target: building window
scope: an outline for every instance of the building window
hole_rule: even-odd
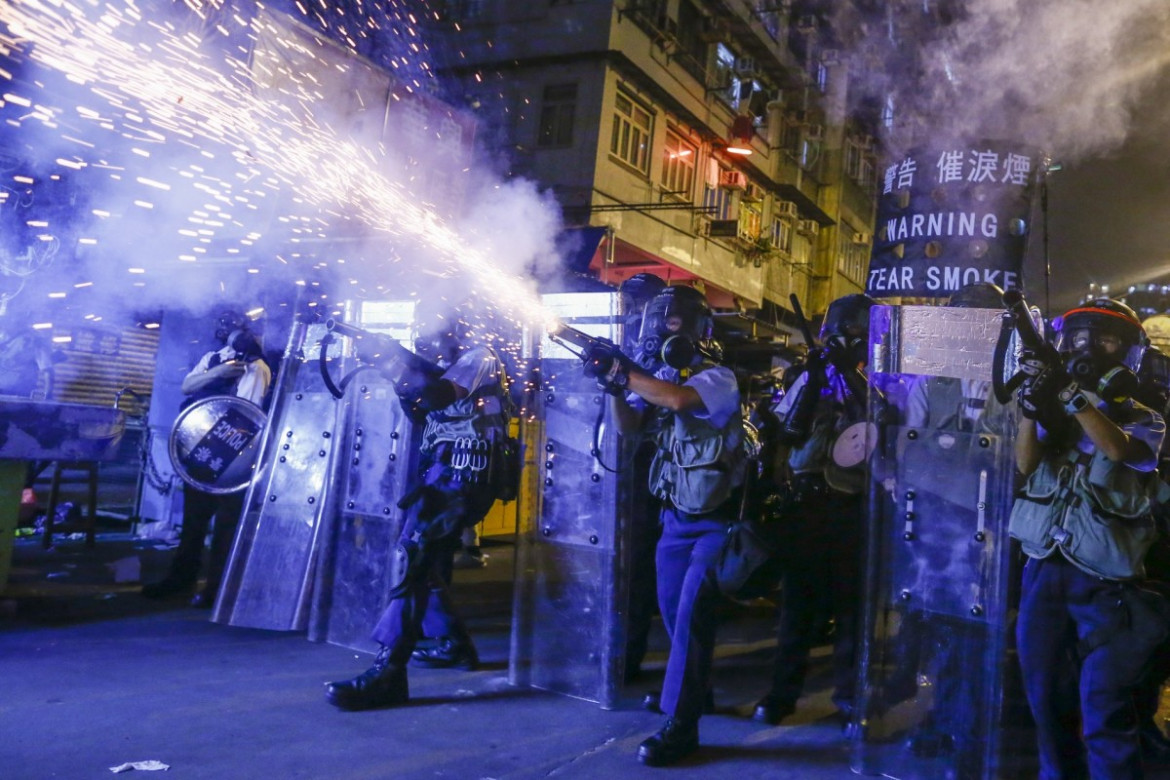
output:
[[[721,187],[713,186],[709,183],[705,186],[703,204],[706,216],[713,220],[725,220],[731,218],[732,210],[732,191]]]
[[[870,248],[867,244],[854,241],[852,236],[842,234],[840,241],[840,247],[838,269],[845,277],[856,283],[860,284],[864,281],[870,255]]]
[[[774,248],[785,253],[791,253],[792,249],[792,244],[793,226],[791,220],[779,219],[774,219],[772,223],[771,234],[771,240]]]
[[[667,130],[664,148],[661,182],[664,192],[685,199],[689,198],[692,194],[695,174],[697,150],[695,146],[686,141],[673,131]]]
[[[623,94],[618,94],[615,103],[610,151],[611,156],[643,173],[648,173],[651,136],[651,115],[648,111]]]
[[[571,146],[573,142],[573,131],[575,120],[575,108],[577,97],[577,84],[572,84],[547,85],[543,91],[537,142],[537,146],[542,148],[565,147]]]

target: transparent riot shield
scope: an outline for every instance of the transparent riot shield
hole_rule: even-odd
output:
[[[531,342],[538,351],[542,383],[535,411],[544,428],[536,437],[538,478],[535,516],[530,528],[518,538],[509,678],[512,684],[539,688],[613,707],[619,696],[623,675],[627,569],[621,507],[628,490],[626,471],[619,464],[619,438],[607,410],[607,396],[598,389],[594,380],[583,376],[579,358],[539,333]],[[590,335],[620,343],[619,296],[615,293],[567,293],[544,295],[544,305],[564,323]]]
[[[1005,758],[1001,722],[1009,663],[1009,592],[1012,576],[1007,521],[1012,503],[1014,408],[998,405],[991,390],[994,351],[1003,313],[996,310],[911,306],[878,306],[871,315],[871,420],[876,436],[870,479],[867,583],[861,655],[861,694],[853,723],[858,734],[853,763],[854,771],[905,779],[1012,777]]]
[[[387,603],[389,590],[398,580],[396,549],[405,514],[396,503],[408,491],[417,456],[414,425],[401,406],[391,384],[376,371],[367,369],[355,374],[345,389],[338,432],[340,453],[335,460],[335,488],[325,509],[307,638],[362,650],[375,651],[377,646],[369,634]],[[410,348],[414,301],[370,303],[347,308],[347,321],[369,331],[387,334]],[[348,347],[339,360],[338,372],[358,369]]]

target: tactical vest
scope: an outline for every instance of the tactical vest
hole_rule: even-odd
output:
[[[743,446],[725,446],[726,433],[743,428],[743,418],[737,410],[723,429],[717,429],[707,420],[684,414],[669,414],[657,438],[658,449],[650,465],[649,484],[651,492],[661,499],[668,500],[680,511],[690,514],[703,514],[711,512],[728,500],[734,490],[743,484],[748,457]]]
[[[1044,458],[1018,494],[1009,519],[1009,535],[1021,542],[1024,552],[1031,558],[1046,558],[1058,549],[1074,564],[1088,573],[1109,579],[1123,580],[1144,577],[1144,558],[1156,535],[1152,499],[1161,484],[1155,474],[1138,472],[1119,462],[1112,461],[1099,451],[1089,456],[1074,449],[1064,455]]]

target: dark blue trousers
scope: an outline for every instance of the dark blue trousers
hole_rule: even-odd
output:
[[[656,550],[659,608],[671,643],[660,702],[662,712],[681,720],[697,722],[702,712],[714,653],[718,606],[721,596],[713,576],[713,565],[727,534],[730,521],[711,517],[696,518],[668,506],[662,510],[663,529]]]
[[[410,508],[400,536],[400,551],[412,561],[405,573],[405,589],[401,596],[392,598],[372,632],[372,639],[390,649],[389,664],[404,669],[423,632],[424,621],[431,636],[466,637],[466,631],[453,606],[448,589],[451,555],[460,546],[462,529],[480,523],[494,502],[493,496],[480,485],[458,482],[448,469],[434,463],[426,472],[424,489],[419,499]]]
[[[1128,585],[1087,574],[1055,551],[1048,559],[1028,559],[1023,575],[1017,632],[1018,650],[1026,695],[1036,724],[1042,780],[1061,780],[1088,776],[1096,780],[1119,780],[1143,777],[1133,693],[1153,646],[1126,607]],[[1079,658],[1078,641],[1106,635],[1110,639]]]

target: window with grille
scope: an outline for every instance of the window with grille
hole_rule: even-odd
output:
[[[706,184],[704,192],[703,206],[708,210],[704,212],[709,219],[716,220],[725,220],[731,218],[732,195],[731,190]]]
[[[771,234],[771,239],[774,248],[785,253],[791,253],[792,249],[792,242],[793,226],[790,220],[776,219],[772,221]]]
[[[665,192],[683,199],[689,198],[692,194],[695,175],[697,148],[669,129],[666,134],[663,152],[663,162],[661,178],[661,184]]]
[[[575,119],[575,109],[577,98],[577,84],[572,84],[547,85],[543,91],[537,141],[537,146],[543,148],[567,147],[572,145]]]
[[[643,173],[648,173],[652,118],[650,112],[625,95],[618,93],[615,102],[610,152],[611,157],[615,158]]]

